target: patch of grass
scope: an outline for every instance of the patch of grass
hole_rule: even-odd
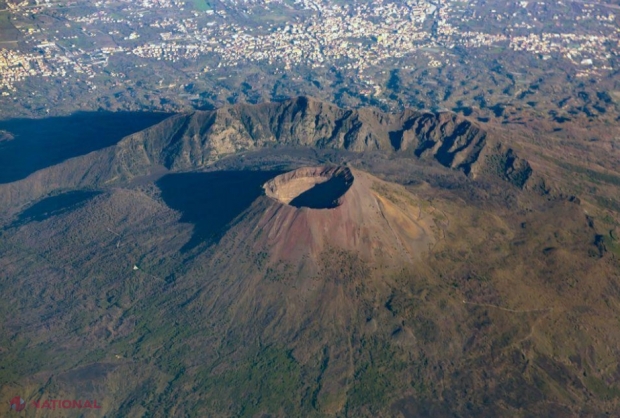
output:
[[[353,405],[371,405],[376,408],[386,404],[388,396],[391,391],[392,387],[390,375],[385,370],[381,370],[368,364],[356,372],[356,380],[352,390],[349,395],[348,402]]]
[[[371,412],[376,412],[389,403],[392,395],[400,384],[407,384],[402,375],[412,364],[402,359],[394,347],[387,342],[372,338],[362,340],[362,350],[370,355],[365,362],[361,362],[355,373],[355,379],[348,393],[347,408],[354,408],[363,405],[376,409]]]
[[[586,377],[584,382],[587,388],[593,392],[597,396],[605,400],[612,400],[620,397],[620,389],[614,386],[610,386],[602,380],[594,376],[591,375]]]
[[[97,362],[101,361],[106,358],[107,351],[102,349],[96,349],[90,352],[80,361],[84,364]]]
[[[44,369],[50,360],[50,348],[51,344],[43,344],[32,347],[28,347],[28,341],[23,340],[13,344],[15,345],[7,352],[0,356],[0,387],[12,382],[18,381],[22,376],[36,373]]]
[[[254,357],[246,360],[221,373],[207,372],[202,378],[201,391],[212,394],[210,400],[211,407],[221,411],[228,411],[234,408],[233,416],[246,417],[260,416],[261,412],[277,415],[292,416],[298,414],[301,401],[301,367],[288,351],[278,347],[271,346],[258,350]]]
[[[602,196],[595,196],[596,202],[601,206],[607,209],[610,209],[617,212],[620,212],[620,202],[614,199],[608,197]]]
[[[191,3],[197,11],[203,11],[212,10],[212,7],[209,1],[205,0],[192,0]]]
[[[10,13],[1,12],[0,15],[0,42],[6,42],[17,41],[19,37],[19,31],[15,27],[10,20]]]
[[[616,240],[615,240],[609,235],[605,235],[603,238],[606,248],[612,253],[620,257],[620,241]]]
[[[561,167],[569,171],[579,173],[584,175],[591,181],[595,183],[600,183],[602,182],[615,185],[620,187],[620,176],[614,174],[608,173],[603,173],[590,169],[576,165],[556,160],[555,159],[556,164]]]
[[[602,218],[602,221],[610,225],[619,226],[620,224],[612,217],[608,214],[604,214],[606,215]]]

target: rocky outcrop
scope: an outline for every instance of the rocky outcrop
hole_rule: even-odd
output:
[[[508,182],[520,188],[524,188],[528,183],[532,177],[533,171],[527,160],[520,158],[512,148],[508,148],[498,143],[493,150],[486,156],[486,160],[483,168],[488,172],[499,177]]]

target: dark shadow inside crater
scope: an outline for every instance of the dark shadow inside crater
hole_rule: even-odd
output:
[[[331,209],[337,207],[339,204],[338,200],[343,196],[353,183],[344,176],[337,176],[331,178],[327,181],[316,185],[310,189],[302,193],[293,199],[289,204],[292,206],[300,208],[305,207],[313,209]]]

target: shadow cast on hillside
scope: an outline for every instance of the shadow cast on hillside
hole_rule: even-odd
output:
[[[98,191],[92,191],[78,190],[64,193],[46,198],[34,204],[22,212],[15,221],[8,227],[18,227],[30,222],[42,222],[54,216],[57,216],[79,208],[93,198],[102,193]]]
[[[192,237],[184,246],[181,251],[185,252],[194,248],[202,242],[217,242],[226,231],[226,226],[251,205],[253,201],[262,194],[262,186],[265,182],[282,173],[281,171],[218,171],[220,172],[168,174],[155,182],[161,191],[162,198],[169,207],[182,213],[180,221],[193,224],[194,230]]]
[[[129,112],[79,112],[70,116],[39,119],[15,119],[0,121],[0,131],[7,131],[12,139],[0,141],[0,185],[20,180],[39,170],[58,164],[66,160],[117,144],[122,138],[157,124],[170,115],[165,113]]]

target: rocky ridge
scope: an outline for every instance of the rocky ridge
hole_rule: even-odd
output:
[[[372,108],[346,110],[308,97],[299,97],[282,102],[253,105],[236,105],[212,111],[198,111],[174,116],[144,131],[132,135],[119,144],[116,157],[129,175],[145,165],[160,164],[170,169],[188,170],[205,166],[228,154],[278,146],[342,149],[357,152],[380,151],[435,161],[446,167],[459,170],[474,177],[487,167],[486,157],[495,155],[505,163],[504,171],[519,172],[503,178],[522,187],[532,174],[528,162],[520,159],[511,148],[503,146],[488,146],[496,144],[480,126],[451,112],[434,113],[408,110],[398,114],[386,114]]]
[[[201,170],[229,155],[277,147],[344,150],[354,152],[379,152],[389,155],[435,162],[445,167],[461,171],[470,177],[488,176],[508,182],[520,188],[527,188],[529,184],[538,181],[528,161],[522,158],[509,146],[491,137],[478,125],[453,113],[434,113],[409,110],[396,114],[383,113],[373,108],[347,110],[308,97],[298,97],[287,101],[254,105],[241,104],[210,111],[199,111],[174,115],[146,129],[126,137],[117,144],[88,154],[73,158],[51,167],[35,172],[26,179],[0,186],[0,204],[9,207],[18,207],[55,191],[82,187],[99,188],[121,183],[135,178],[167,172]]]

